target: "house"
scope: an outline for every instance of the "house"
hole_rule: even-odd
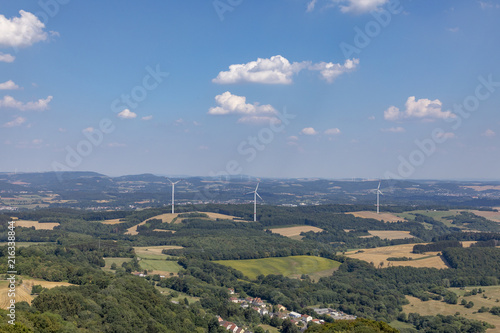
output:
[[[293,311],[289,313],[289,316],[292,318],[301,318],[302,316],[300,313],[294,312]]]
[[[311,321],[314,319],[311,316],[307,315],[302,315],[301,320],[302,318],[302,321],[306,322],[306,323]]]
[[[262,316],[270,314],[269,313],[269,311],[265,308],[263,308],[259,310],[260,315]]]
[[[280,312],[284,312],[287,311],[286,307],[282,306],[284,305],[279,304],[277,305],[276,306],[276,310]]]
[[[234,303],[239,303],[239,302],[238,298],[234,297],[230,297],[229,300]]]
[[[321,315],[328,314],[331,310],[332,309],[326,308],[315,308],[313,309],[317,314]]]
[[[230,288],[229,287],[229,291],[230,295],[236,294],[235,293],[234,289]]]

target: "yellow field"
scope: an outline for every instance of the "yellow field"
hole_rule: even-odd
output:
[[[61,225],[58,223],[40,223],[37,221],[17,220],[15,222],[15,226],[18,227],[27,227],[25,228],[35,227],[36,230],[53,230],[54,228],[55,227]]]
[[[496,297],[490,300],[482,298],[482,294],[477,294],[477,295],[463,298],[468,302],[471,301],[474,303],[474,307],[468,309],[461,305],[460,306],[461,298],[459,298],[458,304],[450,304],[440,301],[430,300],[424,302],[417,298],[410,296],[405,296],[411,303],[403,306],[403,311],[406,313],[418,313],[421,315],[429,315],[434,316],[438,314],[447,315],[454,315],[458,311],[462,317],[469,319],[484,321],[496,326],[496,328],[487,330],[488,333],[498,332],[500,325],[500,317],[487,312],[481,313],[476,311],[483,306],[490,307],[499,305],[495,302]],[[490,292],[487,291],[485,295],[490,296]],[[492,288],[498,288],[498,285]],[[484,289],[490,288],[489,286]]]
[[[23,282],[21,285],[16,285],[16,295],[15,299],[17,303],[18,302],[25,301],[31,304],[31,303],[34,298],[31,294],[31,290],[33,285],[40,285],[45,288],[51,289],[57,286],[68,286],[73,284],[65,282],[50,282],[41,280],[31,279],[22,278]],[[0,281],[0,308],[5,309],[9,306],[10,299],[8,296],[8,289],[9,291],[8,281]],[[20,277],[17,278],[20,279]]]
[[[361,211],[357,212],[353,212],[347,213],[356,216],[354,217],[366,218],[370,218],[386,222],[393,222],[404,221],[404,219],[395,215],[391,213],[386,213],[382,212],[378,214],[376,212],[370,211]]]
[[[228,219],[230,220],[245,221],[240,218],[235,216],[234,216],[222,214],[209,212],[201,212],[199,213],[203,213],[209,216],[209,218],[214,219]]]
[[[176,232],[175,230],[169,230],[159,229],[155,229],[152,231],[159,232],[167,232],[172,233],[172,234]]]
[[[311,226],[294,226],[296,227],[277,228],[269,229],[274,233],[276,233],[286,237],[298,239],[300,239],[303,237],[299,235],[303,232],[307,232],[311,231],[316,232],[321,232],[324,230],[323,229]]]
[[[109,219],[111,220],[98,221],[101,222],[103,224],[112,225],[117,224],[124,223],[124,221],[120,221],[120,219]]]
[[[500,185],[494,185],[496,186],[490,185],[484,185],[482,186],[463,186],[461,187],[467,188],[474,189],[472,190],[478,191],[495,190],[500,190]]]
[[[413,247],[416,244],[403,244],[392,246],[367,249],[362,249],[363,252],[356,253],[361,250],[350,251],[345,253],[348,257],[359,259],[368,262],[373,262],[376,267],[383,263],[382,267],[395,266],[426,267],[431,267],[441,269],[448,268],[442,259],[436,254],[439,252],[428,252],[424,254],[418,254],[412,253]],[[410,257],[414,259],[410,261],[386,261],[390,257]]]
[[[500,207],[496,207],[495,209],[499,210],[498,212],[490,211],[485,211],[471,210],[470,212],[474,213],[474,214],[496,222],[500,222]]]
[[[391,240],[396,239],[415,238],[411,235],[409,231],[403,231],[383,230],[368,230],[368,232],[373,236],[361,236],[365,238],[376,236],[381,238],[382,239],[387,239]]]

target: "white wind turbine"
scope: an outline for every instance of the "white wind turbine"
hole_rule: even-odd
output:
[[[378,187],[376,191],[378,192],[376,192],[377,194],[377,214],[379,214],[379,196],[380,194],[384,195],[383,194],[380,190],[381,182],[379,181]]]
[[[172,214],[174,214],[174,205],[175,189],[175,185],[180,182],[182,181],[182,179],[177,181],[178,182],[173,182],[169,179],[167,177],[167,180],[171,183],[172,187]]]
[[[257,190],[260,183],[258,183],[254,191],[246,193],[249,194],[253,193],[254,195],[254,222],[256,222],[256,212],[257,200],[257,196],[262,200],[263,200],[258,193]]]

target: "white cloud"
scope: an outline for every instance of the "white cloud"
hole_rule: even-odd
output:
[[[327,135],[337,135],[341,134],[341,133],[340,129],[336,128],[330,128],[332,129],[328,129],[324,131],[324,134]]]
[[[313,11],[315,7],[317,0],[312,0],[308,3],[307,8],[307,10],[305,11],[309,12]]]
[[[20,17],[14,17],[11,19],[7,19],[4,15],[0,15],[0,46],[15,47],[24,47],[29,46],[37,42],[46,40],[48,36],[47,32],[44,31],[45,25],[32,13],[20,10]]]
[[[400,133],[406,132],[404,131],[406,130],[402,127],[392,127],[390,128],[384,128],[380,130],[383,132]]]
[[[120,118],[125,119],[133,119],[137,117],[137,114],[133,112],[132,113],[129,109],[125,109],[119,113],[118,114],[117,116]]]
[[[290,63],[290,61],[279,54],[268,59],[264,58],[259,58],[255,61],[244,64],[235,64],[229,66],[229,71],[221,72],[218,75],[212,82],[222,84],[232,84],[245,82],[267,84],[291,84],[293,81],[292,77],[304,69],[315,71],[320,71],[321,76],[329,83],[333,82],[335,78],[344,73],[349,72],[355,69],[359,63],[359,59],[347,59],[343,65],[330,62],[328,63],[324,62],[313,64],[309,61],[297,62]]]
[[[371,120],[375,120],[376,118],[376,117],[372,115],[373,116],[369,116],[368,119]]]
[[[94,132],[94,128],[93,127],[90,127],[83,129],[82,132],[87,133],[89,133]]]
[[[30,110],[41,111],[48,109],[50,101],[53,99],[53,96],[49,96],[45,99],[39,99],[38,101],[25,103],[16,100],[12,96],[6,95],[0,102],[0,108],[13,108],[17,109],[21,111],[26,111]]]
[[[147,121],[152,119],[154,117],[151,115],[147,116],[145,116],[140,119]]]
[[[212,80],[212,82],[222,84],[232,84],[246,82],[269,84],[291,84],[293,75],[299,72],[309,64],[306,62],[299,63],[295,62],[291,64],[288,60],[280,55],[276,55],[268,59],[262,58],[258,58],[257,61],[252,61],[245,64],[235,64],[229,66],[229,71],[224,72],[220,72],[216,78]]]
[[[298,139],[298,137],[296,136],[290,136],[286,139],[293,141],[297,141]]]
[[[16,117],[15,119],[11,121],[4,124],[3,127],[16,127],[21,125],[26,122],[26,118],[22,117]]]
[[[333,2],[338,3],[340,8],[341,12],[346,13],[350,12],[359,14],[368,12],[372,11],[376,11],[380,10],[382,6],[390,0],[333,0]]]
[[[479,1],[479,2],[481,9],[498,9],[500,8],[500,4],[495,4],[491,2],[487,2]]]
[[[456,135],[454,133],[450,132],[438,132],[436,135],[437,138],[441,138],[448,139],[456,138]]]
[[[181,118],[180,118],[176,120],[175,119],[174,124],[177,126],[179,126],[184,124],[186,122]]]
[[[278,118],[273,116],[278,112],[270,105],[261,105],[257,103],[252,104],[246,103],[246,97],[234,95],[228,91],[215,97],[216,102],[218,106],[210,108],[208,114],[213,115],[224,115],[235,114],[241,116],[237,123],[261,123],[273,121],[275,122],[279,122]]]
[[[59,128],[58,131],[62,133],[68,132],[67,131],[67,129],[63,128]]]
[[[318,133],[315,129],[311,127],[307,127],[307,128],[302,129],[300,133],[301,133],[305,135],[317,135]]]
[[[8,80],[8,81],[1,83],[0,84],[0,90],[14,90],[21,89],[20,87],[11,80]]]
[[[32,140],[32,143],[36,145],[39,145],[43,143],[43,140],[41,139],[36,139]]]
[[[1,52],[0,53],[0,62],[5,62],[10,63],[14,61],[15,60],[15,56],[13,56],[10,54],[5,54]]]
[[[339,63],[335,63],[329,62],[330,63],[323,62],[309,66],[309,70],[315,70],[320,71],[321,76],[329,83],[331,83],[339,76],[345,73],[350,72],[356,69],[357,65],[359,65],[359,59],[347,59],[343,65]]]
[[[126,144],[114,142],[113,143],[109,143],[108,142],[107,147],[111,148],[115,148],[126,147]]]
[[[481,134],[486,137],[491,137],[489,138],[496,136],[496,134],[493,130],[489,129],[488,129],[483,133]]]
[[[452,28],[447,28],[446,30],[450,32],[455,33],[459,31],[460,30],[459,27],[456,27]]]
[[[384,117],[386,120],[395,121],[404,119],[417,118],[426,120],[439,119],[455,118],[457,116],[450,111],[442,111],[442,103],[437,98],[436,100],[422,99],[416,100],[415,96],[410,96],[405,104],[406,109],[404,111],[400,111],[400,109],[394,106],[389,107],[388,109],[384,111]]]

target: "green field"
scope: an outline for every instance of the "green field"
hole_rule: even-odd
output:
[[[128,262],[132,260],[132,258],[117,258],[107,257],[109,258],[104,258],[105,262],[105,267],[102,268],[103,270],[108,271],[113,271],[111,270],[111,266],[114,262],[115,263],[117,267],[122,267],[122,265],[124,262]]]
[[[214,261],[217,263],[231,267],[242,272],[243,274],[251,279],[255,279],[259,275],[267,275],[271,274],[282,275],[299,279],[302,274],[308,274],[314,281],[321,277],[331,275],[342,263],[324,258],[312,256],[292,256],[290,257],[271,258],[242,260],[228,260]]]
[[[169,295],[173,293],[178,295],[177,297],[173,297],[172,300],[177,301],[180,303],[184,302],[184,301],[187,297],[189,304],[192,304],[200,300],[199,299],[198,297],[193,297],[181,292],[176,291],[172,289],[156,286],[155,288],[165,295]]]
[[[427,210],[414,210],[416,211],[412,211],[401,213],[396,213],[397,216],[405,218],[410,221],[414,221],[415,214],[419,214],[431,217],[438,221],[443,223],[447,226],[449,227],[453,226],[450,220],[446,219],[443,218],[445,217],[459,215],[461,210],[437,211]]]
[[[166,274],[173,273],[178,273],[182,267],[175,261],[171,261],[154,259],[143,259],[139,261],[140,268],[144,270],[153,271],[153,274],[157,273],[158,274],[162,273]]]
[[[55,244],[55,242],[16,242],[16,247],[26,247],[34,245],[49,244]],[[0,242],[0,246],[4,246],[8,245],[8,242]]]

